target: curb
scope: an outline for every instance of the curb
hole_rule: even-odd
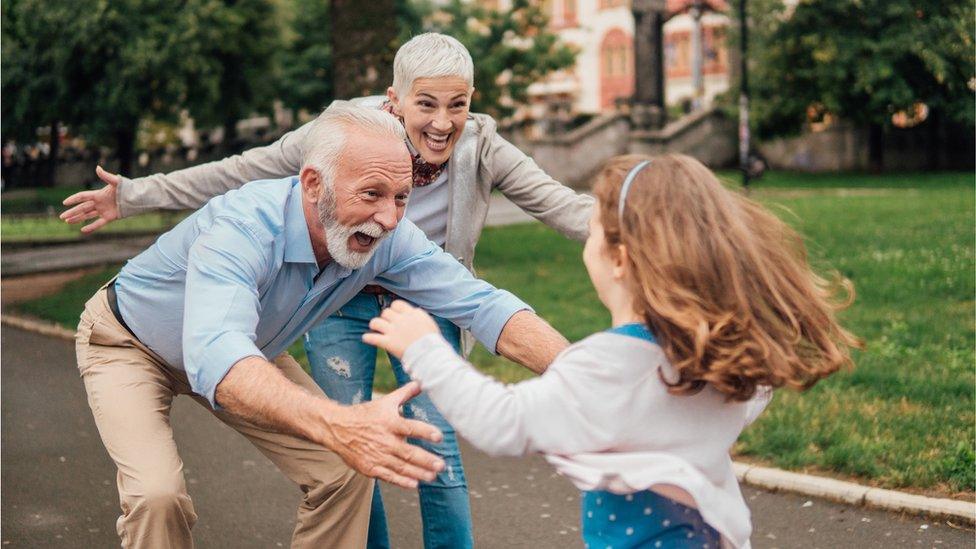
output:
[[[773,491],[780,491],[821,498],[845,504],[870,507],[889,511],[910,513],[935,518],[956,519],[971,525],[976,524],[976,503],[944,498],[935,498],[861,485],[856,483],[737,462],[733,462],[733,469],[739,482],[758,488]],[[2,324],[65,340],[73,341],[75,332],[50,322],[40,321],[3,313],[0,318]]]
[[[51,322],[41,321],[8,314],[4,314],[0,316],[0,324],[6,325],[32,332],[53,337],[60,339],[74,341],[75,332]]]
[[[934,498],[862,485],[851,482],[735,462],[732,467],[740,482],[759,488],[775,491],[781,491],[821,498],[850,505],[865,506],[889,511],[910,513],[935,518],[956,519],[971,525],[976,524],[976,503],[944,498]]]

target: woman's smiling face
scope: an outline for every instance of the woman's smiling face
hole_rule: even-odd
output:
[[[464,78],[455,76],[421,78],[415,79],[408,96],[399,98],[393,88],[389,88],[387,94],[393,104],[395,113],[401,116],[410,142],[425,161],[434,164],[442,164],[450,158],[454,147],[462,132],[468,116],[472,90]]]

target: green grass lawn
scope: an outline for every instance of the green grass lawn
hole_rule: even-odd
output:
[[[971,174],[809,176],[771,173],[755,187],[754,197],[768,204],[804,234],[816,265],[836,268],[856,284],[857,301],[841,315],[846,325],[865,340],[865,350],[855,353],[856,367],[826,380],[804,395],[781,390],[759,421],[745,432],[736,447],[737,455],[787,469],[820,471],[856,477],[876,485],[971,497],[974,490],[974,443],[976,364],[974,228],[976,201]],[[572,341],[607,327],[610,319],[595,297],[580,259],[581,245],[566,240],[540,224],[487,229],[478,247],[477,267],[479,275],[518,294]],[[23,305],[21,310],[73,326],[86,298],[112,273],[104,271],[74,284],[62,294]],[[477,348],[471,359],[483,370],[507,382],[529,378],[528,371]],[[386,390],[394,384],[388,368],[380,366],[378,370],[377,387]]]
[[[62,201],[72,194],[85,190],[84,187],[44,187],[38,188],[16,189],[5,192],[0,196],[0,209],[5,214],[17,214],[44,213],[51,210],[59,211],[63,208]]]
[[[72,241],[85,238],[79,231],[81,225],[69,225],[62,221],[55,215],[33,215],[27,216],[7,215],[5,211],[0,221],[0,240],[6,243],[53,241]],[[186,216],[186,212],[164,212],[160,213],[151,213],[118,220],[99,230],[97,234],[149,233],[162,232],[172,227]]]

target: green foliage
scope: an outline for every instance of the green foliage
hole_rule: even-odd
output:
[[[216,22],[222,7],[216,0],[189,0],[180,4],[161,0],[122,0],[110,2],[92,2],[83,20],[85,24],[73,29],[72,36],[85,46],[73,60],[68,78],[79,108],[71,118],[88,137],[107,142],[122,132],[132,132],[142,118],[149,116],[159,119],[174,120],[181,105],[191,96],[197,101],[216,101],[218,89],[214,59],[206,58],[207,44],[220,38]],[[51,2],[42,2],[49,10]]]
[[[0,222],[0,234],[4,243],[39,243],[80,242],[86,239],[80,234],[77,226],[69,225],[52,215],[12,215],[7,211],[5,201],[4,214]],[[165,211],[152,213],[116,220],[99,231],[100,235],[106,234],[147,235],[158,234],[171,228],[188,214],[180,211]],[[61,188],[51,189],[53,196],[59,192]],[[57,211],[64,208],[60,205],[52,210]]]
[[[957,123],[972,127],[974,123],[973,95],[975,54],[973,22],[976,12],[972,2],[960,0],[802,0],[792,11],[777,0],[751,0],[749,4],[751,27],[749,47],[753,119],[762,138],[799,132],[811,113],[814,118],[827,113],[857,123],[890,127],[892,113],[911,110],[914,103],[922,102]]]
[[[329,104],[334,97],[334,89],[332,81],[332,55],[331,40],[332,24],[329,8],[329,3],[325,0],[290,0],[292,11],[290,25],[293,36],[279,58],[282,76],[278,93],[285,106],[297,110],[304,110],[316,113]]]
[[[445,33],[455,37],[467,47],[475,63],[475,92],[472,103],[472,110],[503,118],[513,113],[517,105],[526,103],[528,86],[542,79],[551,72],[571,67],[575,64],[576,51],[547,29],[548,18],[539,3],[526,0],[514,0],[510,9],[503,12],[485,9],[480,3],[452,0],[444,4],[438,3],[436,11],[429,4],[426,9],[425,30]]]
[[[11,0],[0,3],[0,58],[3,66],[2,79],[2,132],[5,139],[34,140],[36,128],[65,118],[65,113],[71,109],[69,84],[65,77],[69,72],[74,50],[79,46],[77,38],[72,31],[84,14],[83,3],[65,2],[62,9],[44,9],[44,1]]]
[[[184,107],[204,121],[226,122],[269,104],[272,78],[271,65],[279,33],[271,0],[187,0],[179,3],[166,0],[11,0],[3,3],[3,137],[30,136],[38,125],[61,121],[94,144],[114,145],[123,165],[131,161],[137,127],[145,119],[173,121]]]
[[[191,114],[200,125],[222,125],[231,135],[224,137],[232,139],[236,122],[256,112],[269,111],[276,92],[276,58],[283,46],[282,33],[282,22],[275,4],[269,0],[221,0],[212,18],[213,29],[209,29],[201,54],[208,62],[208,80],[217,82],[219,96],[216,101],[209,94],[200,98],[189,96]]]

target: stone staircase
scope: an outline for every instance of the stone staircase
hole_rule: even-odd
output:
[[[736,122],[725,116],[719,109],[712,107],[682,117],[667,124],[663,129],[649,131],[632,129],[629,117],[623,113],[610,113],[601,115],[581,126],[562,134],[532,139],[517,131],[501,130],[502,135],[531,157],[553,178],[573,188],[588,189],[592,178],[609,158],[621,154],[634,153],[656,155],[666,152],[679,152],[693,156],[712,168],[731,166],[735,163],[737,152]]]

